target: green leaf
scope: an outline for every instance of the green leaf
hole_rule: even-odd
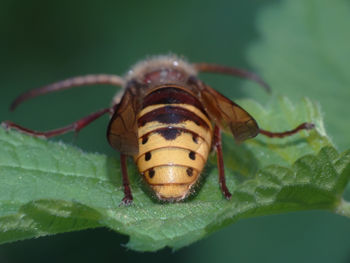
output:
[[[319,101],[325,114],[325,125],[338,147],[343,150],[350,147],[350,123],[348,119],[348,102],[350,98],[350,76],[349,72],[350,64],[350,36],[349,32],[350,22],[350,2],[345,0],[336,0],[332,1],[324,0],[285,0],[263,9],[257,19],[257,26],[260,33],[260,40],[255,42],[248,51],[248,60],[258,71],[271,86],[275,94],[282,94],[296,101],[306,96]],[[252,87],[246,91],[251,92],[250,96],[261,99],[261,93]]]
[[[239,101],[257,120],[263,129],[280,130],[293,128],[301,122],[312,121],[317,125],[317,131],[304,132],[285,139],[271,139],[260,136],[240,145],[235,144],[231,136],[224,136],[224,149],[228,187],[234,195],[229,202],[223,198],[217,181],[217,170],[214,159],[208,163],[201,186],[190,200],[182,203],[164,204],[157,202],[143,190],[143,185],[134,165],[129,165],[131,184],[135,203],[129,207],[119,206],[123,194],[119,164],[118,160],[98,154],[85,153],[75,147],[31,137],[17,132],[0,129],[0,243],[70,231],[104,226],[130,236],[128,247],[136,250],[153,251],[167,246],[177,249],[203,238],[212,232],[238,220],[244,218],[290,211],[313,209],[324,209],[350,216],[348,205],[341,197],[350,173],[350,151],[340,155],[333,147],[325,133],[318,105],[305,99],[296,106],[284,97],[265,108],[250,100]]]

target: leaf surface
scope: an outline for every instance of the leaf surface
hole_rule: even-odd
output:
[[[240,145],[235,144],[231,136],[224,136],[224,150],[227,184],[234,197],[229,201],[223,198],[217,181],[217,170],[214,157],[208,162],[201,185],[193,196],[187,202],[171,204],[160,204],[144,191],[143,183],[134,165],[129,165],[134,204],[129,207],[118,206],[123,196],[119,163],[116,159],[97,154],[86,153],[72,146],[31,137],[17,132],[0,129],[0,243],[70,231],[104,226],[130,236],[129,247],[136,250],[153,251],[165,247],[180,248],[204,237],[210,233],[242,218],[308,209],[321,209],[332,210],[347,215],[347,204],[341,197],[349,175],[350,151],[340,154],[335,149],[325,133],[318,105],[306,99],[295,105],[285,98],[281,98],[266,108],[250,100],[244,100],[237,102],[254,116],[262,128],[278,131],[293,128],[301,122],[312,121],[317,125],[317,130],[301,133],[285,139],[269,139],[261,135]]]
[[[312,0],[308,1],[298,0],[285,0],[265,8],[258,16],[256,24],[260,33],[260,39],[252,44],[247,53],[249,63],[254,66],[257,70],[271,86],[274,94],[282,94],[297,102],[306,96],[320,102],[323,110],[326,128],[339,149],[344,150],[350,148],[350,128],[348,104],[350,97],[350,76],[349,72],[350,64],[350,36],[349,32],[350,22],[350,2],[345,0],[328,1],[324,0]],[[262,93],[251,87],[248,91],[252,97],[261,100]]]

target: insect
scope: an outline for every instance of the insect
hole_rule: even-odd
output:
[[[15,99],[11,106],[12,111],[25,100],[47,93],[86,85],[105,84],[121,86],[122,90],[116,94],[113,99],[112,106],[95,112],[67,126],[54,130],[43,132],[33,131],[7,120],[2,124],[8,128],[13,128],[34,136],[52,137],[71,131],[77,132],[104,114],[109,113],[111,117],[107,131],[107,137],[109,144],[120,152],[120,156],[124,194],[122,204],[128,205],[132,203],[133,199],[127,171],[127,157],[132,156],[140,173],[159,200],[172,202],[183,200],[191,193],[194,186],[198,181],[211,151],[215,151],[217,155],[218,174],[220,188],[225,198],[230,200],[231,194],[226,185],[225,179],[221,137],[221,131],[230,132],[238,143],[261,134],[270,137],[283,137],[292,135],[302,130],[310,130],[315,126],[310,123],[303,123],[291,130],[282,132],[273,132],[260,129],[252,116],[242,108],[206,84],[198,78],[198,72],[206,72],[226,74],[249,79],[258,83],[268,90],[268,86],[261,78],[254,74],[240,69],[213,64],[203,63],[191,64],[175,56],[158,56],[138,63],[123,77],[102,74],[94,75],[79,76],[26,92]]]

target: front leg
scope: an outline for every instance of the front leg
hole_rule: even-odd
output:
[[[64,134],[73,131],[77,133],[82,129],[103,115],[107,113],[111,113],[113,110],[113,108],[107,108],[100,110],[91,114],[64,127],[48,131],[40,132],[42,131],[35,131],[21,126],[17,124],[10,121],[5,121],[0,124],[6,129],[14,129],[23,133],[24,133],[28,134],[32,136],[39,137],[49,138]]]

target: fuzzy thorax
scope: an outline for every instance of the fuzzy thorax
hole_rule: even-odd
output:
[[[148,73],[151,72],[164,69],[176,69],[184,72],[188,75],[197,75],[197,71],[192,65],[182,58],[174,55],[161,55],[159,56],[155,56],[145,60],[143,60],[135,64],[131,69],[125,76],[126,83],[132,79],[136,79],[138,80]]]

